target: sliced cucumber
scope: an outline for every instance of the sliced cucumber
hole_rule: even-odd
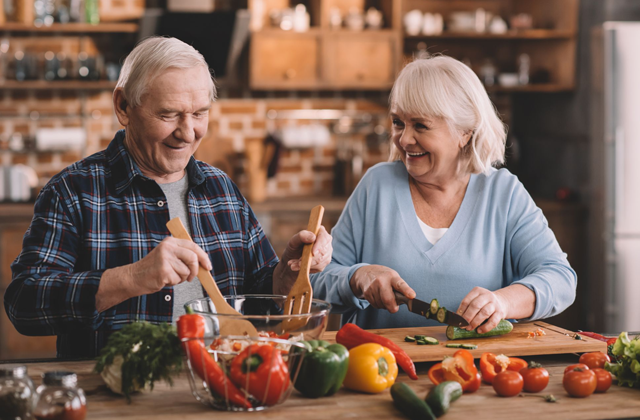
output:
[[[431,345],[435,345],[439,344],[439,342],[436,338],[432,337],[425,337],[424,340],[427,344]]]
[[[430,317],[433,318],[435,317],[437,313],[440,306],[439,307],[439,303],[437,299],[432,299],[432,301],[430,303]]]
[[[471,350],[477,349],[478,346],[474,344],[463,344],[462,343],[461,348]]]
[[[415,342],[419,345],[428,345],[429,343],[424,340],[418,340]]]
[[[440,307],[437,312],[436,318],[438,322],[442,323],[446,323],[447,319],[447,311],[445,307]]]
[[[447,327],[446,331],[446,335],[449,340],[465,339],[469,339],[487,337],[502,335],[510,333],[513,329],[513,325],[509,321],[505,320],[501,320],[498,325],[492,330],[486,333],[481,334],[474,330],[470,331],[453,326]]]
[[[406,336],[404,339],[405,342],[415,342],[416,340],[416,338],[410,336]]]
[[[414,335],[414,338],[417,340],[423,340],[428,336],[422,335]]]
[[[462,348],[463,344],[455,343],[448,343],[447,342],[446,347],[451,348]]]

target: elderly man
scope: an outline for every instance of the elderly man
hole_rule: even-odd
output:
[[[133,321],[158,323],[176,321],[186,301],[203,296],[202,286],[194,279],[200,265],[211,271],[223,294],[269,293],[287,294],[295,280],[303,245],[315,241],[312,271],[320,271],[329,264],[332,252],[331,237],[322,227],[317,237],[312,232],[302,231],[291,238],[280,262],[249,205],[232,181],[221,171],[192,157],[207,130],[209,109],[215,97],[215,88],[206,63],[201,55],[189,45],[172,38],[150,38],[139,44],[126,59],[113,96],[115,113],[124,130],[119,131],[107,148],[72,165],[53,177],[40,193],[31,225],[24,238],[23,250],[12,265],[13,279],[5,294],[6,312],[18,331],[27,335],[57,335],[58,357],[94,357],[104,345],[110,333]],[[178,215],[190,232],[194,242],[172,238],[164,224]]]

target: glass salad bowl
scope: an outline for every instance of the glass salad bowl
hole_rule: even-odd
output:
[[[226,345],[205,346],[205,338],[183,338],[182,343],[188,369],[188,378],[192,393],[197,400],[218,410],[235,411],[258,411],[281,404],[288,398],[292,391],[306,350],[302,344],[289,340],[264,337],[232,336],[219,336],[215,338]],[[203,314],[205,318],[212,315]]]
[[[228,304],[242,315],[224,314],[217,314],[213,303],[208,297],[190,301],[185,304],[185,308],[190,308],[194,313],[209,316],[205,317],[206,323],[207,347],[211,344],[213,337],[218,336],[220,322],[233,319],[240,319],[248,321],[253,325],[262,337],[269,338],[277,338],[295,341],[319,339],[326,329],[331,304],[321,300],[313,299],[310,313],[294,315],[283,315],[282,308],[287,296],[279,295],[238,295],[234,296],[224,296]],[[284,325],[289,325],[288,330]],[[286,320],[289,324],[283,324]]]

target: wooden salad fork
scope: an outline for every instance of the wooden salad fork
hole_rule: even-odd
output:
[[[198,278],[215,306],[216,313],[243,316],[228,304],[221,293],[210,272],[200,265],[198,269]],[[220,336],[235,335],[246,335],[254,337],[258,337],[258,332],[252,323],[247,320],[222,317],[217,317],[219,322]],[[166,225],[173,237],[193,241],[189,235],[179,217],[177,217],[170,220]]]
[[[313,243],[304,245],[301,261],[299,274],[295,282],[284,303],[283,314],[286,315],[309,314],[311,310],[311,306],[313,297],[313,293],[309,277]],[[317,235],[321,224],[324,212],[324,206],[318,205],[312,209],[307,230],[312,232]],[[288,319],[283,322],[283,329],[286,331],[294,329],[304,325],[309,320],[298,320],[302,322],[298,322]]]

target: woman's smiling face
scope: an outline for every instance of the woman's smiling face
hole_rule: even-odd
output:
[[[446,121],[442,118],[427,117],[405,113],[396,106],[392,105],[390,114],[392,122],[392,139],[410,176],[420,183],[435,184],[446,182],[456,177],[458,163],[461,150],[470,136],[452,136]]]

